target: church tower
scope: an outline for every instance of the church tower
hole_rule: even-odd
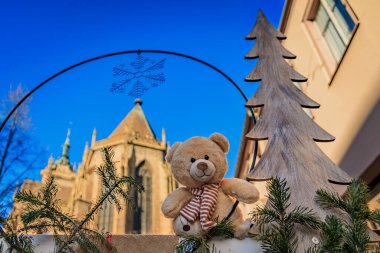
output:
[[[84,151],[82,163],[78,166],[78,175],[73,193],[73,215],[80,217],[86,213],[90,205],[102,192],[102,186],[98,176],[95,171],[97,167],[103,163],[101,150],[105,147],[112,147],[115,154],[114,159],[115,165],[117,172],[123,175],[133,177],[143,184],[145,191],[140,194],[133,192],[131,193],[135,201],[136,209],[133,209],[126,206],[120,212],[113,206],[105,204],[95,219],[92,225],[94,229],[115,234],[137,233],[140,234],[167,234],[172,233],[170,221],[164,218],[160,211],[160,207],[167,194],[174,190],[176,186],[169,165],[165,162],[164,158],[167,151],[165,132],[163,130],[161,140],[158,140],[147,119],[142,109],[142,101],[136,98],[134,107],[107,138],[100,140],[96,140],[96,131],[94,131],[92,138],[92,143],[90,149],[87,144]],[[136,171],[136,167],[141,161],[145,162],[143,166]]]
[[[50,157],[47,165],[41,172],[42,182],[46,182],[50,177],[54,177],[56,183],[58,188],[57,196],[61,201],[62,206],[62,210],[66,212],[70,212],[70,201],[71,203],[70,197],[73,189],[76,176],[72,165],[69,160],[70,138],[70,129],[68,129],[67,135],[64,143],[62,147],[62,153],[59,159],[55,163],[53,156]]]
[[[76,178],[76,174],[71,164],[69,159],[70,137],[70,129],[68,129],[67,136],[62,149],[62,153],[60,157],[57,161],[54,161],[53,155],[49,157],[48,162],[45,168],[41,172],[42,182],[40,182],[29,180],[24,180],[21,186],[20,190],[29,191],[35,194],[41,190],[43,183],[47,182],[51,178],[49,177],[54,177],[56,185],[58,190],[56,196],[60,201],[62,211],[66,213],[71,213],[72,208],[71,207],[72,202],[71,197],[73,191]],[[17,227],[21,227],[22,223],[20,219],[21,215],[25,209],[24,203],[15,202],[11,212],[10,217],[16,218],[16,223]]]

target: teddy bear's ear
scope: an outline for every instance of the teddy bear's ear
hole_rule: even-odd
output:
[[[179,147],[181,143],[179,142],[175,142],[177,143],[174,143],[172,147],[171,146],[168,152],[165,157],[165,160],[170,163],[174,154],[175,150]]]
[[[214,133],[210,136],[210,140],[211,140],[217,144],[222,150],[224,153],[228,153],[229,149],[229,143],[226,137],[223,135],[219,133]]]

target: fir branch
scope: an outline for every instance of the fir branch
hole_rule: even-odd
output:
[[[340,196],[336,193],[332,193],[322,189],[318,190],[317,189],[315,200],[321,207],[328,209],[336,208],[344,210],[347,210],[346,204],[345,203]]]
[[[4,247],[3,243],[0,243],[0,251],[2,252],[6,252],[10,253],[14,252],[33,253],[34,253],[34,248],[32,243],[32,239],[31,237],[21,233],[18,233],[15,229],[15,224],[14,224],[12,219],[6,219],[3,217],[5,212],[1,212],[0,217],[0,238],[2,238],[7,245],[8,246],[7,251],[4,251]]]
[[[286,182],[287,181],[276,178],[276,179],[271,180],[267,187],[268,192],[269,194],[268,201],[269,207],[280,215],[284,213],[288,207],[289,207],[290,203],[288,203],[290,196],[290,191],[289,187],[286,186]]]
[[[315,213],[309,208],[298,206],[290,211],[288,210],[290,205],[289,200],[291,195],[290,190],[284,179],[275,178],[270,181],[267,186],[267,190],[269,194],[268,199],[267,206],[257,208],[251,213],[253,222],[257,224],[260,229],[260,233],[256,238],[262,242],[262,248],[264,252],[271,252],[286,253],[295,252],[297,248],[297,239],[294,228],[296,224],[317,230],[320,226],[320,222]]]
[[[215,222],[217,222],[217,225],[209,230],[204,236],[200,237],[193,236],[189,236],[180,241],[176,248],[176,253],[210,253],[210,249],[208,245],[208,241],[215,237],[224,238],[234,238],[234,229],[232,223],[229,221],[224,219],[218,223],[217,220],[219,219],[215,219]]]
[[[141,192],[144,188],[133,178],[124,176],[120,177],[117,176],[113,160],[114,154],[110,146],[102,149],[104,156],[104,165],[98,168],[99,175],[101,176],[101,180],[105,189],[103,193],[95,205],[90,211],[75,228],[72,232],[70,237],[60,246],[57,252],[62,252],[73,240],[82,229],[92,218],[95,213],[101,206],[104,202],[108,201],[115,204],[120,211],[121,207],[120,200],[117,198],[122,197],[126,201],[131,201],[127,194],[119,194],[121,189],[123,191],[122,186],[127,186],[135,189],[136,191]],[[145,162],[141,162],[137,167],[141,167]],[[118,189],[119,191],[114,192]]]
[[[359,220],[352,220],[352,223],[350,224],[346,227],[345,240],[344,249],[348,252],[353,252],[362,253],[366,252],[367,247],[367,243],[368,245],[370,239],[367,225],[365,221]]]
[[[380,210],[376,210],[372,212],[369,217],[370,220],[375,223],[379,226],[380,226]]]
[[[322,252],[340,253],[343,249],[344,235],[344,224],[341,220],[336,217],[332,215],[328,215],[325,219],[324,223],[321,224],[321,244],[320,248]]]
[[[288,214],[285,219],[287,223],[296,223],[314,229],[318,229],[320,226],[320,222],[318,218],[316,213],[310,209],[305,207],[298,206]]]
[[[233,238],[234,236],[234,229],[232,223],[228,220],[223,219],[222,221],[218,223],[217,220],[219,219],[215,219],[215,221],[217,224],[217,225],[210,229],[206,235],[205,237],[209,240],[215,237],[229,238]]]
[[[62,212],[60,208],[60,202],[56,197],[58,190],[57,186],[53,177],[46,182],[41,191],[35,194],[29,191],[21,191],[15,195],[15,200],[23,203],[27,206],[26,211],[21,218],[25,226],[16,232],[28,231],[47,232],[55,231],[56,235],[54,236],[57,247],[56,253],[69,252],[75,252],[72,245],[75,243],[80,247],[83,252],[103,252],[102,247],[113,252],[117,252],[116,248],[109,244],[106,239],[105,235],[87,228],[89,222],[94,219],[94,215],[102,206],[106,202],[116,205],[119,210],[122,208],[122,201],[129,204],[134,201],[129,195],[129,190],[133,189],[134,191],[141,192],[144,188],[134,178],[117,175],[113,160],[114,154],[111,148],[103,148],[104,159],[104,164],[98,167],[98,174],[102,183],[103,188],[103,192],[95,204],[82,220],[78,221],[73,217]],[[137,166],[140,167],[144,164],[144,161]]]
[[[345,212],[349,218],[348,220],[343,220],[335,216],[328,216],[322,226],[322,240],[320,250],[319,252],[325,252],[325,250],[333,252],[358,252],[356,253],[368,252],[367,246],[370,240],[367,221],[372,221],[379,224],[379,211],[371,212],[368,207],[369,193],[368,187],[362,180],[353,180],[342,197],[335,193],[328,192],[324,190],[318,190],[315,199],[323,208],[337,208]]]
[[[268,224],[276,220],[277,220],[281,219],[277,212],[275,210],[266,208],[267,207],[260,207],[260,206],[250,213],[251,214],[251,218],[254,224],[255,223],[264,224]]]

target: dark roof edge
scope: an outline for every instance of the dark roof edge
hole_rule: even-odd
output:
[[[242,169],[243,157],[244,150],[246,149],[247,139],[245,136],[248,132],[250,129],[252,125],[252,120],[248,113],[248,111],[246,111],[245,115],[244,124],[242,132],[242,135],[239,147],[237,162],[236,163],[234,177],[239,177],[240,171]]]
[[[284,8],[282,14],[280,21],[279,28],[280,32],[285,33],[286,27],[290,13],[291,8],[293,3],[293,0],[285,0]]]

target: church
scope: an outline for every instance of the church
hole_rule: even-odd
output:
[[[103,162],[102,148],[111,147],[114,153],[115,168],[120,175],[130,176],[138,180],[146,190],[140,194],[135,193],[133,197],[136,205],[135,209],[129,207],[124,203],[123,209],[118,212],[117,207],[106,203],[96,215],[94,221],[90,224],[91,228],[105,233],[118,234],[173,234],[171,220],[165,218],[161,212],[161,205],[166,196],[177,187],[176,183],[171,173],[170,166],[165,160],[165,155],[169,146],[166,142],[165,131],[162,130],[161,140],[157,139],[142,109],[142,103],[141,99],[136,99],[134,107],[107,138],[100,140],[96,139],[96,130],[94,130],[90,147],[86,144],[81,162],[75,172],[69,159],[70,137],[70,129],[64,143],[61,157],[55,161],[51,156],[47,165],[41,172],[42,182],[24,180],[20,190],[29,190],[36,193],[50,176],[54,176],[58,189],[57,197],[61,202],[62,211],[80,219],[90,210],[91,204],[95,202],[102,192],[102,185],[96,170]],[[21,203],[15,203],[10,215],[18,220],[24,208]],[[144,160],[144,165],[136,170],[136,166]]]

